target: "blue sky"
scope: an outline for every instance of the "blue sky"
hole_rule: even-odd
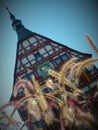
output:
[[[7,10],[6,11],[5,6],[8,6],[11,11],[15,16],[16,18],[21,19],[25,27],[34,32],[38,33],[54,40],[70,47],[79,51],[92,54],[93,58],[96,58],[97,56],[91,47],[88,43],[85,38],[85,34],[89,34],[95,43],[98,49],[98,0],[20,0],[0,0],[0,35],[1,33],[0,42],[0,71],[1,69],[0,76],[0,106],[7,102],[9,99],[12,91],[13,83],[13,77],[14,71],[15,61],[17,42],[17,35],[15,31],[13,31]]]

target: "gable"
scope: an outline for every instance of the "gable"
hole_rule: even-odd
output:
[[[16,62],[15,67],[14,80],[14,84],[17,81],[18,77],[21,77],[28,80],[31,76],[28,78],[26,78],[28,74],[29,75],[36,75],[34,76],[38,77],[40,76],[39,71],[37,66],[42,66],[43,63],[44,65],[44,62],[48,61],[49,65],[51,64],[51,67],[55,69],[60,68],[61,65],[66,61],[72,57],[77,57],[77,60],[80,60],[86,57],[91,57],[91,55],[89,54],[82,53],[72,49],[68,47],[54,41],[50,39],[35,33],[33,35],[27,38],[22,41],[18,42],[17,51]]]

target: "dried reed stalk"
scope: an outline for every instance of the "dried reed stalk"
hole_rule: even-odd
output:
[[[46,100],[45,97],[44,97],[40,87],[38,83],[35,79],[34,76],[32,79],[34,86],[36,90],[37,99],[40,106],[43,111],[46,111],[48,109],[48,105]]]
[[[51,123],[53,119],[53,115],[52,114],[49,110],[48,108],[48,104],[45,97],[42,92],[40,87],[38,83],[33,76],[32,79],[34,86],[36,90],[36,95],[38,103],[41,109],[44,116],[44,119],[47,124],[50,124]]]
[[[96,53],[98,56],[98,50],[96,46],[88,34],[85,35],[85,36],[87,40]]]
[[[60,77],[59,81],[62,82],[64,76],[65,77],[67,74],[68,70],[70,70],[72,66],[73,65],[74,65],[76,58],[71,58],[71,59],[64,63],[62,67],[60,73],[59,71]]]
[[[15,98],[18,92],[19,88],[21,88],[21,87],[29,89],[33,92],[34,92],[34,88],[32,84],[28,81],[24,80],[20,78],[19,79],[18,83],[17,81],[14,87],[13,94]]]
[[[71,81],[73,81],[75,76],[75,73],[78,67],[80,66],[81,62],[78,62],[80,63],[76,63],[75,66],[74,64],[70,71],[70,77]]]

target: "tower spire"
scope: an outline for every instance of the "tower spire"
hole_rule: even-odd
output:
[[[25,39],[24,38],[29,36],[33,34],[34,33],[29,30],[25,28],[20,19],[14,18],[16,17],[12,14],[8,8],[7,6],[6,8],[10,16],[10,20],[12,21],[12,27],[14,31],[16,31],[18,37],[18,41]]]
[[[10,18],[13,22],[15,20],[15,16],[12,14],[8,8],[7,6],[6,8],[10,16]]]

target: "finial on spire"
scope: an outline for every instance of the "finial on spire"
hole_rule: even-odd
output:
[[[12,14],[8,8],[7,6],[6,8],[10,16],[10,18],[12,21],[15,20],[15,16]]]

